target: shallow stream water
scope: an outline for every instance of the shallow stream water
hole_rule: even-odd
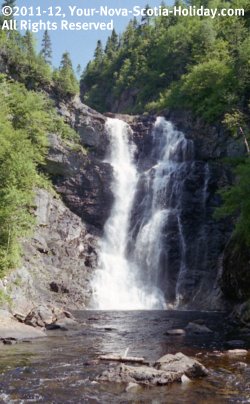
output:
[[[228,349],[226,340],[244,339],[244,348],[250,348],[250,333],[241,335],[229,325],[225,314],[221,313],[170,311],[87,311],[74,313],[80,324],[72,331],[50,331],[48,338],[9,346],[0,346],[0,403],[95,403],[203,403],[250,403],[250,355],[239,357],[230,357],[226,355],[219,355],[217,351],[222,352]],[[150,361],[154,361],[165,354],[180,352],[195,357],[209,369],[210,373],[208,377],[185,384],[176,383],[170,386],[142,387],[137,393],[126,392],[126,385],[107,383],[95,383],[93,379],[111,364],[96,361],[99,355],[111,353],[122,354],[128,347],[130,356],[141,356]],[[203,319],[208,327],[213,330],[213,334],[204,336],[167,336],[166,331],[172,328],[182,328],[195,319]]]

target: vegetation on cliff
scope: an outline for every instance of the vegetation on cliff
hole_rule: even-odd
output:
[[[51,66],[52,46],[49,34],[45,30],[40,53],[36,51],[35,40],[32,33],[28,31],[23,35],[16,31],[10,31],[0,30],[0,91],[0,278],[7,269],[17,266],[21,253],[20,239],[30,231],[35,221],[33,213],[34,209],[33,203],[35,187],[46,185],[50,182],[42,174],[48,147],[48,133],[56,133],[63,138],[76,140],[77,136],[74,130],[69,127],[57,113],[53,102],[49,99],[48,94],[55,98],[68,99],[78,93],[78,83],[74,73],[69,54],[64,54],[59,69],[53,71]],[[15,4],[15,0],[5,0],[4,4],[13,7]],[[4,17],[0,16],[0,26],[3,22]]]
[[[41,171],[44,164],[48,146],[48,133],[57,133],[63,137],[74,138],[75,134],[63,121],[57,114],[52,102],[43,94],[27,90],[23,84],[7,80],[7,76],[1,75],[0,80],[0,275],[8,268],[16,265],[20,254],[19,241],[31,228],[34,221],[33,214],[33,207],[34,187],[44,185],[46,180]]]
[[[51,63],[52,49],[49,34],[45,32],[42,43],[42,47],[40,52],[36,51],[34,35],[28,30],[23,37],[19,32],[15,31],[8,32],[0,30],[0,70],[9,76],[25,85],[28,90],[45,90],[56,95],[62,99],[67,99],[75,95],[79,92],[79,85],[75,75],[69,53],[64,53],[59,68],[53,70]],[[1,27],[1,19],[0,24]]]
[[[87,104],[100,111],[117,110],[121,112],[142,113],[146,110],[151,111],[160,111],[168,107],[189,109],[193,115],[201,117],[210,122],[223,119],[224,115],[238,109],[246,116],[249,112],[250,76],[250,34],[249,30],[250,4],[248,0],[235,0],[231,1],[211,0],[206,2],[206,7],[213,8],[245,8],[245,15],[240,17],[217,17],[213,19],[204,17],[188,17],[162,16],[154,18],[145,18],[141,21],[134,20],[130,22],[125,31],[119,39],[114,30],[108,39],[105,47],[98,41],[93,60],[88,64],[82,76],[81,82],[82,98]],[[178,5],[186,6],[191,5],[199,6],[204,3],[199,0],[184,2],[178,1]]]

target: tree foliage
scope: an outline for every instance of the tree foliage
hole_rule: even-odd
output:
[[[168,107],[189,109],[193,115],[199,116],[209,122],[220,121],[224,119],[225,114],[230,114],[233,110],[238,109],[245,114],[249,114],[250,74],[250,63],[249,0],[233,0],[229,2],[221,0],[207,0],[205,7],[216,8],[245,8],[245,16],[207,18],[197,16],[193,17],[160,16],[155,18],[146,18],[142,21],[132,20],[119,39],[115,32],[109,37],[103,52],[100,42],[98,42],[94,57],[83,73],[81,80],[81,96],[89,105],[101,111],[116,110],[123,112],[142,113],[146,110],[158,112]],[[205,4],[200,1],[186,1],[186,4],[198,7]],[[179,2],[184,6],[185,2]],[[166,7],[163,2],[162,7]]]
[[[20,239],[26,235],[31,230],[34,223],[33,206],[34,188],[45,183],[41,171],[46,156],[48,144],[48,133],[57,133],[62,136],[75,137],[74,131],[67,127],[56,113],[52,103],[46,96],[26,89],[23,84],[11,81],[2,75],[0,79],[0,276],[8,269],[17,265],[20,255]]]
[[[42,47],[40,53],[40,54],[46,63],[50,65],[52,64],[52,43],[47,29],[46,31],[45,29],[44,34],[42,40]]]
[[[65,52],[62,56],[61,64],[60,65],[59,69],[55,70],[53,76],[54,81],[56,90],[60,97],[70,97],[78,93],[78,90],[79,86],[73,68],[69,53]]]

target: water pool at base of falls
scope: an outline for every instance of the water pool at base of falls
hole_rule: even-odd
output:
[[[250,403],[250,355],[239,357],[231,357],[218,353],[228,349],[226,341],[236,339],[244,339],[245,348],[250,347],[250,335],[241,333],[229,326],[224,313],[165,311],[86,311],[75,313],[79,323],[76,329],[69,331],[50,331],[47,338],[30,342],[25,342],[10,346],[0,346],[0,403],[43,403],[50,404],[73,403],[167,403],[171,404],[182,403],[210,404],[237,403]],[[117,366],[117,363],[104,363],[97,360],[100,354],[123,354],[129,347],[129,355],[143,357],[149,361],[154,361],[168,353],[182,352],[197,359],[209,369],[209,376],[186,384],[176,383],[166,386],[142,387],[138,392],[127,392],[125,384],[102,382],[96,383],[94,379],[110,366]],[[185,327],[189,322],[197,319],[202,320],[214,332],[208,335],[184,336],[170,336],[166,333],[168,329]]]

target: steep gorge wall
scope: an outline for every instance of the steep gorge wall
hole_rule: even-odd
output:
[[[102,234],[104,224],[108,218],[113,201],[113,196],[111,188],[112,168],[103,161],[109,147],[109,140],[105,128],[106,117],[85,106],[76,98],[72,103],[59,103],[58,110],[65,120],[78,131],[82,144],[87,150],[87,155],[80,147],[75,148],[62,141],[54,134],[50,134],[50,148],[47,161],[46,170],[61,200],[47,190],[37,190],[36,205],[37,226],[31,240],[24,241],[24,257],[22,267],[3,280],[0,287],[12,297],[14,307],[20,311],[26,311],[35,305],[42,303],[56,304],[80,309],[85,307],[91,295],[90,281],[97,263],[98,241]],[[223,269],[223,254],[232,232],[232,223],[228,220],[215,221],[213,217],[214,209],[221,203],[217,191],[232,181],[230,170],[220,158],[228,156],[238,156],[244,154],[244,146],[240,145],[219,129],[207,127],[201,122],[191,120],[188,114],[165,113],[165,117],[173,122],[186,136],[194,141],[195,157],[190,171],[185,180],[183,199],[184,212],[183,216],[184,228],[189,247],[189,270],[183,286],[185,290],[184,306],[200,309],[218,309],[227,307],[227,303],[221,291],[220,284],[227,297],[229,297],[225,287],[225,266]],[[140,116],[136,117],[114,115],[128,122],[133,130],[133,140],[137,147],[135,156],[140,173],[146,170],[154,163],[152,156],[152,128],[156,118],[152,116]],[[169,272],[165,279],[165,287],[169,297],[176,286],[176,274],[174,269],[178,263],[174,249],[170,255]],[[207,254],[206,259],[192,250],[195,231],[202,228],[206,231]],[[205,215],[201,214],[200,193],[204,185],[204,173],[208,166],[209,175],[207,180],[205,200]],[[175,231],[173,227],[166,242],[174,241]],[[131,221],[135,221],[140,213],[134,208]],[[142,190],[138,189],[137,196],[139,202]]]
[[[194,145],[194,159],[190,164],[189,170],[186,174],[182,194],[182,214],[183,232],[187,249],[186,265],[188,269],[183,281],[182,289],[184,290],[182,305],[191,308],[202,309],[211,309],[226,308],[230,305],[220,289],[223,287],[225,268],[223,257],[225,248],[232,235],[233,224],[229,219],[215,220],[213,216],[215,209],[222,203],[218,191],[225,186],[232,183],[232,173],[230,167],[225,163],[224,158],[241,156],[245,154],[244,144],[238,143],[227,133],[220,128],[207,126],[201,121],[192,119],[188,113],[168,112],[167,110],[164,114],[166,118],[172,121],[178,129],[184,132],[186,137],[192,140]],[[152,127],[156,118],[143,116],[136,118],[131,122],[131,117],[124,116],[133,129],[134,133],[133,138],[137,146],[137,159],[140,172],[145,171],[154,165],[152,154]],[[163,257],[165,276],[163,276],[167,296],[174,301],[178,275],[180,254],[176,249],[178,233],[173,222],[171,228],[166,229],[165,237],[166,249],[168,245],[168,257]],[[135,207],[140,206],[142,193],[146,191],[141,183],[141,188],[138,192]],[[140,212],[135,208],[133,212],[132,222],[136,222],[140,216]]]
[[[102,234],[103,226],[109,215],[113,200],[113,196],[110,188],[112,177],[112,168],[103,161],[108,145],[108,138],[104,127],[106,118],[82,104],[77,97],[71,103],[59,103],[58,111],[70,125],[76,129],[80,136],[82,146],[63,141],[55,134],[49,134],[49,150],[45,167],[45,174],[49,176],[57,194],[51,190],[36,190],[35,208],[36,226],[30,239],[24,240],[22,266],[4,278],[0,283],[0,289],[11,298],[11,311],[26,314],[32,307],[40,305],[61,305],[73,309],[81,309],[85,308],[91,293],[89,282],[97,262],[98,240]]]

